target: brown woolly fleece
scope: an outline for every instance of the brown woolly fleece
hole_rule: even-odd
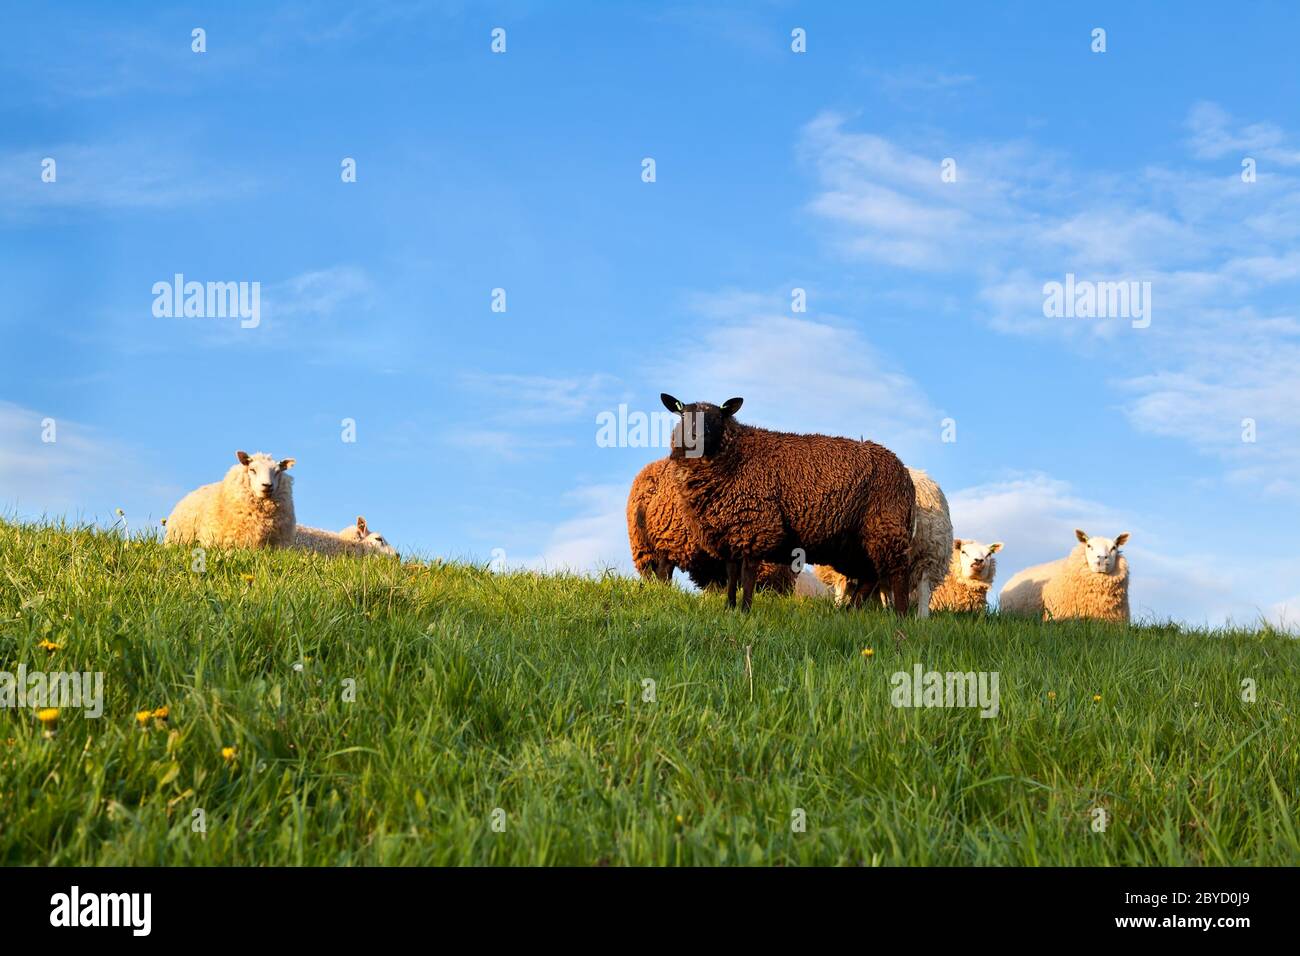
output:
[[[222,481],[202,486],[184,497],[175,507],[166,522],[165,541],[171,543],[197,543],[205,547],[217,546],[250,548],[291,546],[296,525],[292,494],[293,477],[281,472],[275,492],[267,499],[255,495],[249,485],[246,465],[238,464],[231,467]],[[260,453],[251,458],[270,458]]]
[[[763,561],[759,563],[756,581],[756,587],[761,590],[783,595],[793,594],[798,576],[789,565]],[[726,561],[701,553],[687,571],[693,583],[705,590],[714,590],[725,588],[727,581]]]
[[[918,610],[922,580],[928,584],[930,597],[943,580],[948,569],[953,546],[952,526],[946,497],[935,481],[923,470],[908,468],[916,495],[915,528],[911,545],[911,568],[909,578],[909,605]],[[837,603],[860,603],[867,596],[856,591],[858,584],[830,567],[820,565],[814,572],[818,579],[834,592]],[[877,587],[879,598],[888,604],[889,595]],[[926,611],[933,609],[933,602],[927,599]]]
[[[726,563],[719,558],[708,553],[695,525],[689,518],[676,486],[668,474],[670,460],[666,458],[648,463],[634,479],[627,504],[627,523],[633,563],[643,577],[655,577],[662,581],[670,580],[674,568],[682,568],[699,588],[710,589],[726,585]],[[765,563],[759,569],[759,586],[783,594],[793,591],[796,576],[789,566]]]
[[[896,455],[876,443],[814,434],[808,435],[779,432],[741,424],[733,417],[742,400],[733,398],[721,407],[707,403],[683,404],[665,394],[665,406],[684,415],[674,434],[672,475],[709,551],[729,561],[790,561],[795,548],[803,549],[805,561],[813,565],[829,564],[838,571],[865,584],[887,579],[896,582],[894,607],[905,614],[915,495],[912,479]]]
[[[931,612],[986,612],[988,607],[988,594],[996,572],[996,559],[991,556],[985,559],[987,581],[962,576],[960,547],[953,547],[947,575],[931,595],[930,608]]]
[[[1109,573],[1098,573],[1088,568],[1085,554],[1086,546],[1081,542],[1070,553],[1059,572],[1051,577],[1043,587],[1042,592],[1045,619],[1085,618],[1124,623],[1130,620],[1128,593],[1129,575],[1127,561],[1122,553],[1115,556],[1115,568]]]

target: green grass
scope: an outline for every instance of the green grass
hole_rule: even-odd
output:
[[[79,864],[1298,864],[1297,643],[1279,634],[942,617],[898,622],[883,612],[841,612],[821,601],[759,597],[750,617],[726,611],[720,599],[620,578],[502,575],[464,564],[418,566],[278,552],[209,551],[205,574],[191,572],[189,550],[101,532],[0,523],[0,670],[103,670],[106,712],[98,720],[64,709],[55,735],[47,738],[31,710],[0,710],[0,864]],[[999,672],[1002,709],[989,720],[970,710],[893,708],[889,676],[919,662],[928,670]],[[167,724],[138,729],[137,710],[168,705]],[[1242,702],[1242,678],[1257,682],[1257,702]],[[1108,811],[1106,832],[1091,829],[1095,807]],[[643,679],[656,681],[656,702],[643,701]],[[794,809],[806,812],[806,831],[792,832]],[[205,811],[206,833],[193,832],[194,810]],[[492,830],[493,809],[504,810],[504,832]],[[342,700],[347,680],[355,681],[356,702]]]

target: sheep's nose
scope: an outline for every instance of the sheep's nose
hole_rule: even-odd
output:
[[[264,494],[270,494],[272,490],[272,483],[264,483],[260,486]]]

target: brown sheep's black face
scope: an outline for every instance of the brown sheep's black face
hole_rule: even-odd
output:
[[[708,458],[716,455],[720,447],[726,420],[732,417],[741,406],[743,398],[731,398],[721,406],[705,402],[686,404],[663,392],[660,399],[668,410],[681,416],[673,432],[670,458],[679,459]]]

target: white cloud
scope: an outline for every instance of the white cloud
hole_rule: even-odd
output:
[[[0,400],[0,509],[26,519],[65,517],[113,522],[115,508],[122,507],[135,528],[142,527],[147,519],[164,517],[155,511],[159,501],[178,501],[180,489],[161,481],[141,455],[81,423],[50,411],[40,411]],[[46,418],[54,420],[53,442],[43,442]]]
[[[1267,616],[1268,621],[1279,629],[1294,633],[1300,632],[1300,593],[1272,605]]]
[[[1300,431],[1300,390],[1292,370],[1300,363],[1300,320],[1292,307],[1300,280],[1300,181],[1271,169],[1254,184],[1242,183],[1234,165],[1210,174],[1194,169],[1148,167],[1125,174],[1072,174],[1067,158],[1020,143],[903,146],[875,132],[851,132],[841,117],[826,113],[805,126],[800,152],[817,173],[818,189],[807,209],[827,227],[829,242],[844,255],[923,273],[942,272],[969,284],[973,314],[1001,333],[1054,337],[1079,349],[1107,355],[1109,376],[1129,399],[1125,412],[1135,429],[1179,439],[1226,462],[1226,477],[1278,493],[1300,494],[1300,483],[1284,476],[1300,472],[1300,443],[1287,439]],[[1151,326],[1135,330],[1128,319],[1056,319],[1043,317],[1043,283],[1063,280],[1067,272],[1090,281],[1150,281]],[[1198,104],[1189,112],[1190,147],[1197,158],[1220,158],[1247,149],[1277,165],[1300,162],[1286,132],[1269,123],[1240,124],[1214,104]],[[949,150],[958,161],[957,183],[941,182],[939,160]],[[1241,442],[1242,418],[1256,418],[1261,436],[1253,447]]]
[[[1225,157],[1240,159],[1248,156],[1287,165],[1300,165],[1300,151],[1286,145],[1286,133],[1282,128],[1270,123],[1238,124],[1223,108],[1211,102],[1199,102],[1191,109],[1185,125],[1189,132],[1188,142],[1195,156],[1204,159],[1217,159]]]
[[[572,445],[572,440],[560,438],[547,438],[516,429],[496,428],[477,425],[473,427],[453,427],[443,432],[443,438],[448,444],[474,454],[509,462],[518,462],[537,457],[539,453]]]
[[[1126,529],[1118,527],[1122,520],[1111,508],[1078,496],[1067,483],[1039,472],[963,489],[947,495],[956,536],[977,539],[986,543],[999,539],[1007,545],[999,557],[1000,577],[1010,577],[1004,572],[1009,568],[1018,569],[1064,556],[1075,540],[1074,529],[1080,527],[1092,534],[1115,535]]]
[[[830,317],[817,319],[777,311],[772,298],[736,293],[697,299],[695,305],[705,318],[681,337],[682,346],[667,351],[671,358],[652,367],[652,381],[664,383],[653,392],[667,391],[684,401],[721,402],[736,395],[747,399],[740,417],[748,423],[781,430],[824,433],[877,440],[906,457],[927,441],[938,441],[941,417],[918,384],[879,351],[857,330]]]
[[[542,424],[570,424],[576,420],[594,419],[596,410],[609,404],[612,391],[618,382],[614,377],[601,373],[569,377],[496,373],[468,372],[461,375],[461,382],[467,387],[484,393],[490,401],[484,412],[493,420]]]
[[[166,208],[206,203],[252,192],[252,180],[219,174],[188,153],[136,140],[108,145],[67,143],[54,143],[36,150],[13,151],[0,155],[0,194],[6,198],[1,211],[10,218],[36,214],[44,216],[57,209],[81,209]],[[43,160],[54,159],[56,176],[55,182],[42,181]]]
[[[364,270],[353,266],[342,265],[307,272],[267,286],[263,293],[263,307],[268,319],[296,316],[332,316],[345,305],[350,306],[372,293],[373,285]]]
[[[581,573],[600,573],[609,567],[626,574],[633,574],[627,533],[626,514],[628,487],[621,484],[591,484],[579,486],[564,497],[576,505],[576,514],[554,526],[539,555],[524,558],[517,564],[551,572],[566,570]]]
[[[867,70],[868,75],[872,76],[886,93],[894,97],[911,101],[919,94],[926,95],[949,94],[975,83],[976,77],[970,74],[948,72],[941,70],[916,67],[909,67],[890,70]]]

